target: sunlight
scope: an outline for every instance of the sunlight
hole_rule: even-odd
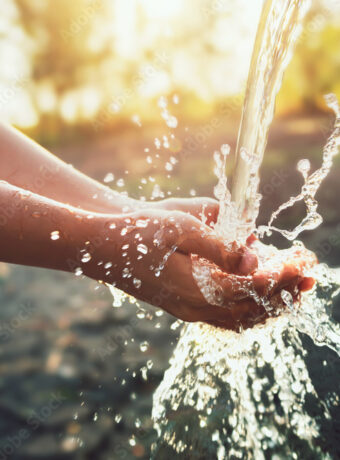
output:
[[[167,18],[170,19],[175,16],[179,13],[183,6],[183,0],[140,0],[139,4],[145,11],[148,17],[151,19]]]
[[[108,107],[116,99],[125,99],[123,113],[130,117],[140,105],[140,117],[149,116],[152,99],[175,92],[192,95],[194,100],[201,101],[194,110],[195,114],[205,116],[202,108],[206,103],[212,107],[218,100],[243,94],[254,38],[263,0],[121,0],[90,0],[96,4],[101,1],[102,8],[88,8],[89,0],[76,0],[70,4],[70,9],[54,11],[52,0],[35,0],[32,4],[46,5],[39,11],[41,26],[35,37],[29,37],[31,17],[20,18],[16,4],[17,0],[4,0],[3,13],[0,19],[0,30],[3,34],[0,44],[0,56],[4,64],[0,70],[0,112],[7,119],[23,119],[20,97],[12,96],[27,92],[26,103],[31,105],[24,118],[38,110],[32,117],[32,125],[37,116],[50,116],[57,113],[68,123],[76,123],[78,119],[89,119]],[[327,9],[319,11],[305,31],[303,45],[309,52],[294,59],[306,60],[311,53],[317,54],[322,42],[331,41],[326,53],[337,55],[338,0],[319,0]],[[302,67],[293,63],[285,78],[283,91],[278,101],[279,111],[288,111],[308,100],[297,86]],[[334,76],[338,74],[336,65],[329,69],[321,62],[330,60],[322,54],[319,60],[312,60],[324,88],[331,80],[331,91],[339,93],[339,84]],[[54,56],[44,52],[45,40],[53,29]],[[36,66],[41,77],[31,81]],[[70,72],[69,83],[65,83],[65,69]],[[61,36],[59,31],[67,31],[68,42]],[[289,94],[298,92],[302,97],[289,98]],[[312,86],[304,85],[304,91],[312,91]],[[74,95],[70,103],[69,90]],[[30,0],[19,0],[29,5]],[[322,33],[327,25],[327,34]],[[317,92],[322,95],[321,87]]]

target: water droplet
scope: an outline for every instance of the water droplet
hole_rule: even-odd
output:
[[[148,253],[148,249],[146,245],[144,244],[138,244],[137,247],[137,251],[142,252],[140,253],[146,254]]]
[[[109,183],[114,181],[114,175],[112,173],[108,173],[108,175],[107,173],[103,180],[105,183]]]
[[[303,159],[299,161],[297,165],[297,170],[302,174],[304,178],[306,178],[311,167],[310,161],[307,159]]]
[[[134,114],[131,118],[132,122],[139,126],[140,128],[142,125],[141,120],[139,115],[138,114]]]
[[[115,422],[117,423],[121,423],[120,422],[122,419],[122,415],[120,414],[116,414],[115,418]]]
[[[140,345],[140,349],[142,352],[146,352],[147,351],[149,347],[149,343],[146,341],[142,342]]]
[[[170,116],[166,119],[166,123],[168,127],[172,128],[176,128],[178,125],[178,121],[176,117],[174,116]]]
[[[172,330],[176,330],[181,324],[181,321],[180,320],[176,320],[176,321],[172,323],[170,327]]]
[[[141,280],[140,280],[136,278],[134,278],[133,281],[134,286],[138,289],[140,288],[142,284]]]
[[[161,189],[159,185],[157,184],[155,184],[152,193],[151,198],[153,199],[160,198],[164,198],[164,194]]]
[[[121,179],[118,179],[116,183],[118,187],[124,187],[125,183],[125,182],[123,178],[119,178]]]
[[[90,253],[86,253],[82,255],[81,261],[84,263],[86,263],[90,261],[92,257]]]
[[[167,162],[165,166],[165,169],[168,171],[172,171],[173,169],[173,165],[169,162]]]
[[[122,272],[122,277],[125,278],[131,278],[132,274],[131,276],[130,270],[126,267],[125,267]]]
[[[165,109],[167,106],[167,101],[165,97],[163,96],[161,96],[158,101],[158,106],[163,109]]]
[[[81,276],[83,273],[82,269],[79,267],[77,268],[76,268],[74,273],[75,273],[76,276]]]
[[[60,238],[60,234],[59,231],[55,231],[51,232],[51,239],[54,240],[58,240]]]
[[[111,262],[107,262],[104,266],[105,269],[108,269],[112,267],[112,263]]]
[[[135,227],[142,228],[146,228],[148,226],[148,222],[150,221],[146,220],[138,219],[135,224],[137,226]]]
[[[40,218],[41,217],[41,213],[37,211],[36,211],[32,213],[32,217],[35,218]]]
[[[229,145],[227,144],[223,144],[221,147],[221,151],[224,156],[228,156],[230,154],[230,150],[231,150]]]
[[[148,367],[144,366],[140,369],[143,380],[147,381],[147,368]]]

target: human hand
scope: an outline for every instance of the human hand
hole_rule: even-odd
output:
[[[295,247],[281,251],[271,246],[266,246],[251,236],[248,240],[248,245],[258,256],[259,266],[250,276],[242,276],[225,273],[217,267],[202,261],[196,261],[197,265],[204,263],[206,268],[209,267],[212,281],[219,286],[220,305],[216,306],[211,317],[207,322],[213,325],[229,329],[237,330],[241,327],[248,328],[258,323],[263,323],[271,316],[276,316],[288,308],[287,303],[293,308],[297,307],[301,292],[311,289],[314,284],[314,279],[305,275],[306,271],[317,262],[315,255],[304,248]],[[282,296],[282,290],[284,294],[285,301]]]
[[[114,284],[119,288],[135,297],[165,310],[177,317],[187,321],[205,321],[214,316],[215,307],[208,304],[193,278],[191,254],[197,254],[227,272],[242,275],[252,272],[257,267],[257,259],[250,249],[234,244],[227,246],[213,234],[211,229],[192,216],[179,211],[144,210],[128,215],[109,217],[100,216],[100,227],[106,229],[105,242],[94,250],[90,261],[82,265],[83,273],[97,280],[99,279],[109,284]],[[97,229],[97,234],[104,230]]]
[[[156,202],[150,202],[146,203],[146,207],[152,209],[157,209],[171,211],[181,211],[192,215],[202,221],[202,215],[206,220],[205,222],[207,226],[212,223],[216,223],[218,215],[219,209],[219,202],[211,198],[203,197],[196,197],[194,198],[170,198]]]

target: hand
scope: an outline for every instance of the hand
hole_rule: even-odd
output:
[[[205,321],[214,317],[215,307],[208,304],[204,298],[193,277],[191,254],[195,254],[208,260],[228,272],[245,275],[253,271],[257,265],[257,259],[250,249],[233,244],[227,246],[213,234],[211,229],[192,216],[179,211],[146,210],[112,218],[100,218],[101,228],[116,227],[107,231],[105,243],[94,250],[91,261],[82,265],[84,274],[116,286],[131,295],[167,311],[177,317],[187,321]],[[96,233],[101,233],[99,228]]]
[[[282,297],[281,291],[285,290],[296,308],[301,292],[311,289],[314,284],[314,279],[304,275],[305,271],[317,262],[315,255],[311,252],[303,248],[292,248],[281,251],[271,246],[266,246],[253,238],[249,238],[248,243],[249,247],[258,255],[259,267],[249,276],[241,276],[225,273],[216,267],[210,266],[212,280],[220,286],[223,296],[221,300],[222,306],[216,308],[207,322],[213,325],[229,329],[237,330],[241,327],[246,328],[251,327],[256,324],[265,322],[271,316],[276,316],[288,308]]]

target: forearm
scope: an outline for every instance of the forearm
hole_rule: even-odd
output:
[[[108,238],[107,216],[93,214],[64,205],[18,188],[0,181],[0,260],[6,262],[73,272],[77,267],[84,268],[85,264],[82,260],[86,252],[92,252],[94,261],[85,268],[89,277],[100,279],[101,275],[100,269],[97,265],[98,240],[102,243]],[[115,218],[110,216],[111,221]]]
[[[70,165],[65,163],[42,147],[13,128],[0,124],[0,180],[4,180],[16,186],[57,201],[94,212],[111,213],[117,213],[134,210],[137,206],[137,202],[121,195],[78,171]]]

